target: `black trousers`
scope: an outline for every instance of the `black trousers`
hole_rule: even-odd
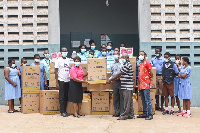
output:
[[[68,98],[69,84],[69,82],[59,81],[60,90],[59,91],[59,97],[60,107],[60,111],[61,113],[65,113],[66,111],[67,104]]]

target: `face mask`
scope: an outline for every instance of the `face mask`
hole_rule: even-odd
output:
[[[107,49],[111,50],[109,49],[113,48],[111,46],[107,46]]]
[[[84,53],[86,52],[86,49],[81,49],[81,52]]]
[[[148,57],[146,57],[146,60],[148,60]]]
[[[165,57],[165,62],[168,62],[169,60],[170,59],[166,59]]]
[[[15,68],[15,64],[12,64],[11,67],[14,68]]]
[[[176,60],[176,64],[179,64],[180,62],[180,60]]]
[[[95,46],[91,46],[91,49],[94,50],[95,50]]]
[[[121,59],[121,62],[124,63],[126,62],[126,59]]]
[[[26,64],[23,64],[23,66],[26,66]]]
[[[46,59],[47,58],[50,58],[51,57],[50,54],[45,54]]]
[[[67,57],[68,53],[69,52],[62,52],[62,57]]]
[[[139,58],[140,61],[144,60],[144,56],[140,55]]]
[[[114,55],[114,58],[115,60],[118,59],[118,55]]]
[[[78,66],[76,67],[80,66],[80,62],[74,62],[75,66]]]
[[[158,57],[162,54],[155,54],[156,57]]]
[[[93,58],[93,55],[89,54],[89,58]]]
[[[102,52],[102,56],[103,54],[105,57],[106,53],[107,52]]]
[[[35,62],[39,63],[40,61],[40,59],[35,59]]]

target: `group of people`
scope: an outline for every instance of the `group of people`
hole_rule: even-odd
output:
[[[60,108],[61,116],[66,117],[70,115],[66,112],[67,101],[73,102],[74,113],[73,116],[77,118],[85,115],[81,113],[81,109],[83,94],[82,83],[88,83],[88,81],[83,79],[88,74],[84,74],[82,67],[80,65],[82,60],[87,60],[87,58],[96,58],[103,57],[107,58],[111,56],[116,60],[111,66],[111,76],[106,83],[108,84],[113,83],[113,101],[115,112],[114,117],[119,117],[118,120],[135,119],[134,113],[132,96],[133,92],[133,70],[127,53],[124,53],[120,58],[120,53],[119,48],[112,49],[113,44],[110,42],[101,46],[101,51],[96,50],[96,45],[94,41],[90,41],[90,50],[87,51],[85,45],[81,45],[79,52],[76,56],[73,57],[74,62],[72,67],[70,67],[70,59],[67,58],[68,52],[67,48],[62,47],[61,50],[62,57],[58,58],[55,63],[55,71],[56,87],[59,91]],[[190,99],[192,98],[191,87],[189,80],[191,73],[191,68],[189,65],[189,60],[186,56],[181,59],[181,55],[176,55],[176,62],[172,62],[170,59],[170,53],[166,52],[162,58],[161,48],[155,48],[155,57],[148,61],[147,58],[147,54],[143,51],[139,51],[139,63],[137,63],[139,68],[138,87],[143,106],[143,114],[136,117],[139,118],[145,118],[145,120],[149,120],[153,119],[151,98],[150,97],[150,87],[153,76],[156,76],[156,110],[160,110],[163,111],[163,115],[168,114],[174,115],[175,95],[179,110],[178,115],[187,117],[191,117],[190,108]],[[26,65],[28,61],[22,57],[20,66],[15,66],[15,60],[9,58],[8,65],[4,72],[6,81],[5,84],[5,100],[8,100],[9,109],[7,113],[13,113],[17,111],[14,108],[14,99],[21,97],[20,76],[21,78],[21,67]],[[40,66],[41,84],[41,90],[48,89],[49,83],[49,70],[51,61],[49,51],[45,49],[44,54],[44,58],[41,62],[39,54],[34,54],[34,61],[30,66]],[[168,96],[171,96],[171,110],[169,113],[168,104]],[[180,103],[179,98],[183,100],[183,110],[181,113]],[[156,67],[156,75],[153,75],[151,66]],[[159,96],[161,96],[161,109],[159,106]],[[124,42],[119,47],[125,47]],[[165,110],[163,106],[165,100]]]

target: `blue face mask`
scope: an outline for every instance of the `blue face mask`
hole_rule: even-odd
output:
[[[125,63],[126,61],[126,59],[121,59],[122,63]]]
[[[67,57],[68,53],[69,52],[62,52],[62,57]]]
[[[113,48],[111,46],[107,46],[107,50],[108,48],[109,50]]]
[[[50,58],[52,56],[49,54],[45,54],[46,59],[47,58]]]
[[[95,50],[96,46],[91,46],[91,49],[94,50]]]
[[[102,54],[104,57],[107,53],[106,52],[102,52]]]
[[[81,52],[84,53],[86,52],[86,49],[81,49]]]
[[[80,62],[74,62],[75,66],[78,66],[76,67],[80,66]]]
[[[156,57],[158,57],[162,54],[155,54]]]
[[[165,57],[165,62],[168,62],[169,60],[170,59],[166,59]]]
[[[118,55],[114,55],[114,58],[115,60],[118,59]]]

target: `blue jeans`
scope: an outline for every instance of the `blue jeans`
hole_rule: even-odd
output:
[[[150,95],[150,88],[148,89],[139,90],[142,102],[143,106],[143,113],[144,115],[152,115],[152,105]],[[147,113],[147,107],[148,109],[148,114]]]

